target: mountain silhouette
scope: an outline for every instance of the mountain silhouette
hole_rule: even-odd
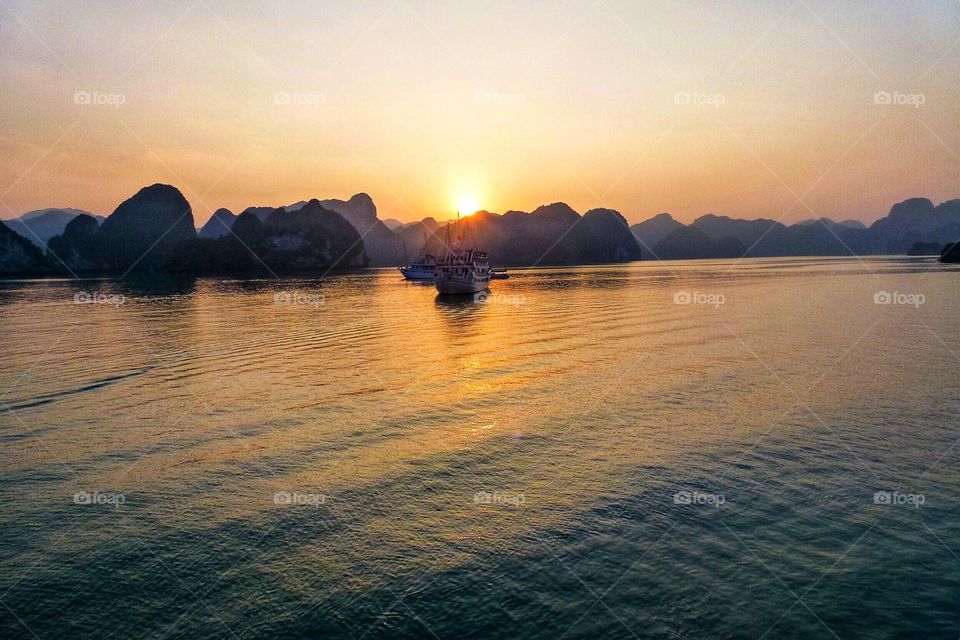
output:
[[[99,258],[102,267],[111,271],[124,271],[131,269],[150,271],[163,270],[179,244],[197,237],[190,205],[179,190],[169,185],[156,184],[144,188],[120,205],[101,225],[96,235]]]
[[[643,222],[631,226],[630,229],[637,238],[643,248],[650,250],[658,243],[676,230],[685,226],[681,223],[677,221],[668,213],[661,213]]]
[[[342,217],[313,199],[292,211],[272,207],[262,222],[257,213],[248,212],[235,217],[226,209],[218,210],[201,231],[204,237],[199,237],[194,226],[191,207],[179,190],[169,185],[156,184],[144,188],[123,203],[100,225],[91,216],[79,215],[67,224],[63,233],[50,239],[48,264],[64,262],[71,271],[124,272],[133,269],[140,271],[179,271],[220,273],[313,270],[367,265],[363,242],[356,230]],[[21,247],[27,241],[5,227],[8,234],[6,252],[10,264],[21,264],[24,271],[36,269],[36,256]]]
[[[913,198],[894,205],[887,216],[876,221],[868,227],[856,221],[836,222],[827,218],[812,219],[788,226],[771,219],[746,220],[710,214],[697,218],[688,228],[695,228],[704,234],[678,233],[676,229],[653,245],[653,253],[664,259],[678,259],[716,257],[835,256],[888,254],[906,254],[918,243],[934,243],[940,246],[960,239],[960,200],[951,200],[936,206],[927,198]],[[681,224],[663,213],[644,222],[632,226],[632,231],[644,242],[663,230]],[[734,241],[743,247],[739,255],[730,255],[738,246]],[[714,246],[707,244],[704,235]]]
[[[912,198],[893,206],[888,216],[878,220],[869,227],[869,231],[875,236],[881,253],[906,253],[915,242],[931,241],[950,242],[958,240],[960,236],[952,235],[952,225],[960,224],[960,200],[950,200],[936,206],[927,198]]]
[[[581,264],[628,261],[641,259],[641,251],[626,222],[618,212],[601,209],[591,211],[582,217],[564,202],[541,206],[530,213],[510,211],[501,215],[484,211],[479,211],[456,222],[441,226],[428,240],[425,251],[441,255],[457,238],[462,239],[461,245],[485,249],[494,264],[519,266]]]
[[[821,217],[788,226],[771,219],[743,220],[717,214],[705,214],[686,226],[664,213],[630,227],[621,214],[609,209],[595,209],[581,215],[562,202],[541,206],[531,212],[511,211],[501,214],[479,211],[456,222],[441,223],[432,217],[390,228],[377,217],[376,206],[368,195],[360,193],[347,200],[312,200],[282,207],[249,207],[239,216],[220,208],[197,234],[190,205],[174,186],[157,184],[144,188],[118,206],[100,225],[95,217],[69,209],[39,210],[5,223],[0,230],[0,270],[7,275],[76,271],[125,272],[129,270],[227,273],[320,270],[401,263],[423,251],[441,255],[458,239],[461,245],[485,249],[495,264],[520,266],[585,264],[639,260],[642,255],[640,240],[653,249],[647,257],[664,259],[895,254],[933,255],[943,246],[942,261],[956,260],[960,238],[960,199],[935,205],[927,198],[912,198],[893,205],[888,215],[865,227],[852,221],[837,222]],[[47,255],[26,237],[7,226],[24,222],[55,226],[66,220],[62,233],[47,239]]]

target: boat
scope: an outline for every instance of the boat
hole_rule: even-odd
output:
[[[442,295],[452,295],[475,294],[488,290],[491,277],[491,271],[486,253],[475,249],[453,250],[437,260],[435,283],[438,293]]]
[[[437,260],[435,256],[428,254],[423,254],[411,264],[407,266],[398,268],[405,278],[409,280],[426,281],[431,281],[435,280]]]
[[[490,273],[491,280],[507,279],[510,277],[507,272],[506,268],[491,268]]]

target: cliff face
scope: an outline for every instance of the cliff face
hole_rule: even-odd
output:
[[[0,222],[0,274],[5,275],[32,274],[50,271],[50,265],[38,247],[9,228],[4,223]]]
[[[939,261],[945,263],[960,263],[960,242],[948,244],[944,247],[940,255]]]

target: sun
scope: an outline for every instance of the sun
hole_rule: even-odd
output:
[[[481,209],[478,199],[472,195],[465,194],[458,197],[456,206],[461,216],[466,216],[474,213]]]

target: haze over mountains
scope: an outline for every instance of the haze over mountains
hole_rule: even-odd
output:
[[[69,208],[58,209],[54,208],[49,208],[27,212],[16,219],[2,221],[9,227],[41,248],[45,247],[50,238],[63,233],[66,224],[81,213],[94,217],[99,223],[106,219],[102,216],[96,216],[85,211]]]
[[[385,267],[405,264],[424,251],[440,255],[455,241],[487,250],[494,264],[509,266],[560,265],[624,262],[645,259],[698,259],[785,256],[835,256],[881,254],[935,255],[960,238],[960,199],[935,205],[926,198],[914,198],[894,205],[889,214],[868,227],[856,221],[837,222],[823,217],[788,225],[769,219],[745,220],[707,213],[686,226],[665,212],[632,226],[616,211],[598,208],[581,215],[564,203],[545,204],[531,212],[509,211],[501,215],[481,210],[456,222],[440,222],[430,217],[411,223],[379,219],[374,201],[364,192],[347,199],[314,199],[281,206],[250,206],[239,214],[221,208],[197,231],[189,203],[176,187],[158,184],[142,189],[105,218],[73,209],[35,210],[0,226],[0,274],[34,274],[71,272],[181,271],[201,273],[242,273],[262,271],[295,271],[374,266]]]

